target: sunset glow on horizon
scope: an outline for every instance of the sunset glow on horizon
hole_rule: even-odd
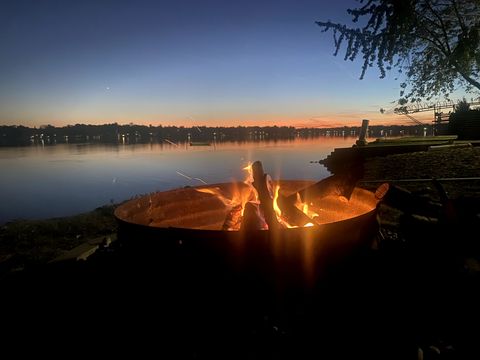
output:
[[[135,117],[124,119],[120,118],[108,119],[85,119],[76,121],[46,120],[44,121],[40,120],[32,124],[26,121],[4,121],[1,125],[41,126],[50,125],[59,127],[63,126],[79,124],[87,124],[100,125],[104,124],[117,123],[121,125],[133,124],[137,125],[168,126],[176,126],[193,127],[197,126],[218,127],[259,126],[292,126],[296,128],[330,128],[348,126],[360,126],[363,119],[370,119],[370,125],[415,125],[415,123],[403,115],[393,115],[387,116],[380,114],[369,113],[357,114],[335,114],[322,116],[318,116],[314,118],[289,117],[278,115],[275,116],[253,117],[242,119],[238,117],[230,119],[217,119],[186,121],[165,118],[164,120],[159,120],[155,118],[148,119],[136,118]],[[433,120],[431,114],[424,113],[415,116],[415,119],[425,123],[429,123]]]

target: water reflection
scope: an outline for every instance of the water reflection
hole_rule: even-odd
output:
[[[185,142],[179,144],[159,143],[133,144],[61,144],[53,146],[41,146],[0,148],[0,166],[2,175],[0,179],[0,223],[16,218],[44,218],[74,214],[86,211],[110,202],[119,202],[140,194],[179,187],[201,185],[200,179],[207,183],[226,182],[244,177],[242,169],[248,161],[259,160],[263,162],[266,169],[274,178],[291,179],[320,179],[329,175],[323,166],[311,162],[324,158],[336,147],[352,146],[356,138],[344,138],[320,137],[315,139],[296,139],[276,141],[236,142],[218,142],[213,146],[192,146]]]

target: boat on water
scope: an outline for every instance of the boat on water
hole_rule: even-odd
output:
[[[209,142],[190,142],[189,145],[192,146],[211,146],[211,143]]]

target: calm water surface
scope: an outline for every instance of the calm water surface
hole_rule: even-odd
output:
[[[8,148],[0,148],[0,224],[13,219],[37,219],[71,215],[91,210],[104,204],[126,200],[136,195],[186,186],[200,185],[205,182],[210,184],[244,179],[245,174],[242,168],[250,161],[261,160],[264,168],[273,178],[292,179],[322,179],[330,174],[322,165],[309,162],[325,158],[336,147],[348,147],[354,143],[355,138],[320,138],[313,139],[298,139],[291,141],[236,143],[222,143],[215,146],[194,146],[162,144],[106,145],[78,144],[66,144],[44,147],[39,146]]]

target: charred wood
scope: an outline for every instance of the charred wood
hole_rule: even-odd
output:
[[[243,218],[241,221],[241,226],[240,231],[248,231],[263,230],[267,228],[267,224],[264,219],[260,211],[259,204],[252,202],[246,202],[245,207]]]
[[[266,221],[268,225],[269,229],[274,231],[279,228],[279,223],[276,216],[273,206],[273,199],[271,194],[268,188],[267,180],[267,176],[264,172],[262,164],[260,161],[257,161],[252,164],[253,182],[253,186],[257,191],[260,202],[260,206],[263,212]]]
[[[242,210],[243,208],[241,204],[234,206],[228,213],[223,224],[222,229],[223,230],[237,230],[239,229],[242,222]]]
[[[277,198],[277,203],[279,207],[282,212],[282,215],[289,224],[297,226],[302,227],[309,223],[314,223],[315,225],[316,221],[312,219],[294,205],[289,198],[279,194],[278,200]]]
[[[343,196],[349,199],[359,178],[353,171],[351,174],[342,175],[336,174],[322,180],[299,191],[298,194],[302,202],[307,202],[312,199],[319,199],[331,195]],[[297,200],[297,192],[289,196],[289,201],[293,203]]]

